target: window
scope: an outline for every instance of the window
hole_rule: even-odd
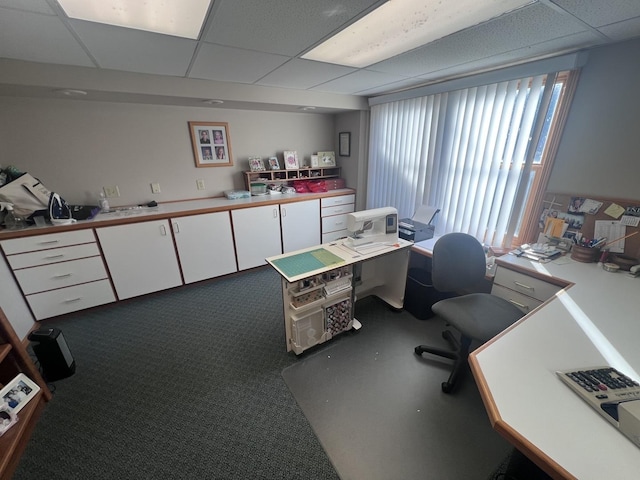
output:
[[[538,192],[545,188],[555,151],[550,145],[558,145],[560,108],[570,96],[564,94],[569,73],[541,75],[374,105],[371,110],[371,133],[367,193],[367,209],[395,205],[401,218],[412,216],[417,206],[424,204],[440,207],[437,234],[459,231],[470,233],[486,245],[507,246],[518,242],[526,229],[521,228],[533,222]]]

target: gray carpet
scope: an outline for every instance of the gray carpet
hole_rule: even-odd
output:
[[[282,368],[297,361],[285,349],[279,276],[272,270],[265,268],[256,271],[141,298],[47,322],[61,328],[77,363],[77,374],[56,383],[55,395],[44,411],[15,475],[16,479],[241,479],[338,479],[335,471],[281,377]]]
[[[304,364],[341,347],[353,353],[369,335],[382,330],[389,344],[398,345],[395,333],[413,346],[412,330],[375,328],[409,314],[395,314],[374,299],[364,299],[357,304],[366,328],[355,334],[347,333],[299,358],[285,350],[279,277],[271,268],[265,268],[143,297],[43,322],[61,329],[78,365],[76,375],[54,383],[55,392],[36,427],[14,477],[19,480],[132,479],[339,479],[332,462],[341,473],[351,458],[356,463],[362,461],[352,455],[362,446],[351,442],[348,450],[339,453],[333,445],[325,445],[328,456],[282,377],[283,368]],[[411,381],[427,392],[436,392],[446,367],[417,359],[402,347],[402,352],[417,369]],[[493,432],[487,431],[485,437],[473,435],[454,442],[460,453],[495,441]],[[456,478],[487,479],[488,466],[500,464],[500,456],[494,450],[476,466],[474,475]],[[454,478],[442,461],[434,459],[433,468],[418,478]],[[449,429],[441,432],[442,424],[423,433],[434,441],[459,438]],[[405,451],[406,463],[440,456],[442,451]],[[443,404],[462,402],[461,397],[449,397],[421,407],[447,411]],[[387,349],[366,347],[369,357],[384,361]],[[381,376],[370,368],[361,369],[361,384],[370,384],[365,375]],[[339,428],[339,434],[356,432],[363,426],[348,424]],[[411,404],[418,401],[416,394],[393,390]],[[312,424],[323,411],[307,412]],[[386,463],[385,450],[376,454],[379,464]],[[326,380],[308,378],[310,388]],[[421,330],[429,324],[414,319],[414,325]],[[472,379],[466,388],[474,398]],[[488,423],[486,416],[479,420],[485,430]],[[466,457],[458,454],[456,462]],[[503,467],[489,477],[497,476]]]

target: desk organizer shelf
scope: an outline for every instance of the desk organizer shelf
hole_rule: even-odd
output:
[[[292,330],[293,350],[298,354],[309,348],[314,346],[327,340],[327,334],[324,328],[324,316],[322,308],[305,312],[301,314],[292,314],[291,317],[292,322],[291,325]]]
[[[246,189],[250,191],[252,184],[261,183],[290,184],[295,180],[306,179],[336,179],[340,177],[340,167],[315,168],[308,167],[299,169],[259,171],[255,172],[249,171],[244,171]]]
[[[327,302],[324,306],[325,328],[330,338],[336,335],[352,328],[353,324],[353,320],[351,312],[351,295]]]

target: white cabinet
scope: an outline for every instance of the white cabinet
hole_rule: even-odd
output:
[[[115,301],[115,297],[108,275],[92,230],[77,231],[35,236],[2,241],[2,246],[14,275],[36,319],[39,320]]]
[[[217,212],[176,218],[171,220],[173,232],[185,283],[191,283],[231,273],[237,271],[236,260],[229,212]]]
[[[320,227],[320,201],[316,199],[280,205],[283,251],[285,253],[317,245],[321,242]]]
[[[125,299],[181,285],[182,280],[168,220],[157,220],[117,226],[98,228],[96,232],[119,299]]]
[[[265,258],[276,255],[281,254],[281,236],[279,206],[274,205],[232,210],[232,216],[234,236],[239,271],[267,264]]]
[[[348,235],[347,224],[347,214],[355,211],[355,194],[341,195],[341,196],[321,198],[322,236],[321,243],[328,243]]]
[[[507,300],[512,303],[522,311],[528,313],[539,306],[560,291],[563,287],[506,267],[502,265],[498,265],[492,287],[491,293]]]

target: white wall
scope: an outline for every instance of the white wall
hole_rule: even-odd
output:
[[[640,162],[638,156],[640,152],[640,39],[591,51],[587,65],[583,69],[561,142],[553,171],[548,187],[548,191],[625,199],[640,199]]]
[[[327,114],[292,113],[115,103],[68,100],[0,97],[0,165],[5,166],[12,164],[38,178],[50,189],[57,192],[71,204],[95,203],[96,196],[103,186],[118,185],[122,197],[110,200],[113,206],[172,200],[218,196],[228,189],[244,189],[243,171],[248,170],[248,155],[271,156],[284,150],[297,150],[300,159],[308,160],[312,152],[335,149],[334,116]],[[232,167],[195,168],[187,121],[219,121],[228,123],[234,163]],[[151,194],[150,182],[160,182],[161,194]],[[205,179],[206,191],[197,191],[196,179]]]

